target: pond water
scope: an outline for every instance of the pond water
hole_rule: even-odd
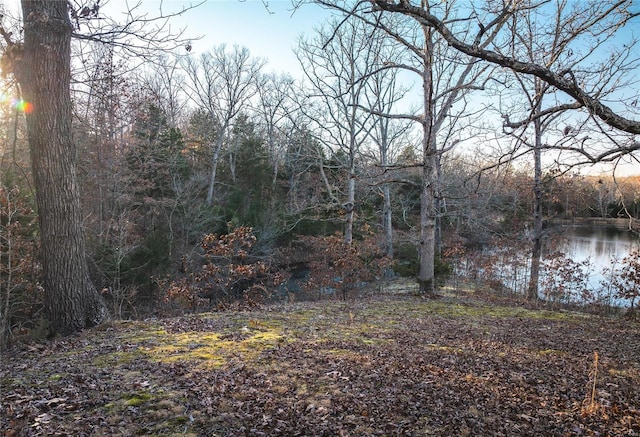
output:
[[[638,236],[632,232],[611,227],[595,226],[564,226],[552,229],[551,240],[558,238],[558,249],[573,261],[580,262],[589,259],[594,274],[613,267],[612,260],[621,260],[639,246]]]
[[[621,267],[622,260],[634,250],[639,248],[639,242],[638,235],[628,230],[619,229],[614,227],[598,226],[563,226],[552,230],[552,235],[557,235],[557,249],[565,254],[566,258],[578,263],[586,263],[582,270],[586,273],[586,288],[596,295],[601,302],[616,306],[629,306],[629,302],[616,298],[611,287],[612,277],[612,271]],[[549,240],[554,241],[553,237]]]
[[[587,288],[600,302],[617,306],[628,306],[629,302],[615,298],[612,289],[603,284],[611,284],[611,269],[620,268],[621,261],[634,250],[640,248],[640,239],[637,233],[613,227],[589,225],[556,225],[545,230],[540,282],[540,297],[547,299],[554,299],[572,302],[584,302],[579,290]],[[493,268],[482,267],[477,270],[486,279],[495,279],[513,292],[525,294],[529,280],[530,258],[527,254],[529,247],[521,240],[525,245],[514,244],[514,248],[496,247],[485,247],[482,252],[486,258],[491,256],[493,260]],[[567,279],[559,273],[568,264],[580,267],[579,281],[575,277]],[[551,266],[551,255],[555,252],[562,252],[566,260]],[[551,295],[549,291],[558,291],[566,287],[566,291]]]

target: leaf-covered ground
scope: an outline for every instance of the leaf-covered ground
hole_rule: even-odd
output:
[[[640,435],[640,324],[621,319],[610,319],[576,313],[543,311],[461,297],[432,300],[396,295],[345,302],[329,301],[293,304],[247,313],[217,313],[142,322],[115,322],[73,337],[19,347],[4,356],[0,373],[0,428],[3,436],[37,435],[112,436],[122,435],[263,436],[358,436],[378,435],[493,436]]]

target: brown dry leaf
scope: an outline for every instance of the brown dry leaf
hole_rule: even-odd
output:
[[[395,295],[366,301],[302,303],[262,312],[205,314],[151,322],[115,323],[112,331],[89,330],[80,337],[46,343],[36,348],[16,348],[0,368],[0,431],[6,437],[23,428],[42,435],[169,435],[175,433],[197,435],[599,435],[619,436],[640,434],[640,351],[635,340],[640,336],[640,326],[636,322],[531,310],[475,300],[427,301]],[[582,416],[584,399],[590,395],[593,350],[599,350],[601,361],[596,386],[598,412]],[[277,334],[282,341],[260,344],[259,336]],[[220,366],[202,366],[212,354],[220,358]],[[249,328],[246,335],[237,335],[243,325]],[[165,351],[157,357],[151,354],[152,349]],[[163,359],[176,354],[180,359]]]

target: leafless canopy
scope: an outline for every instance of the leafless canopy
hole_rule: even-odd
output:
[[[518,0],[492,3],[500,3],[492,16],[487,14],[482,22],[472,9],[469,22],[475,21],[479,29],[473,38],[462,38],[457,35],[450,23],[446,22],[434,14],[433,9],[414,4],[407,0],[390,1],[384,0],[370,0],[373,10],[397,13],[412,17],[420,23],[433,29],[441,35],[450,46],[468,55],[518,72],[536,76],[573,98],[577,104],[608,125],[620,130],[635,135],[640,134],[640,121],[622,115],[585,90],[572,70],[555,71],[540,64],[520,61],[514,57],[503,54],[482,44],[490,33],[489,31],[495,22],[496,18],[504,14],[512,14],[521,8],[543,7],[547,2],[535,2]],[[591,18],[591,22],[583,23],[583,27],[587,29],[592,25],[615,16],[618,21],[618,30],[631,25],[640,14],[640,12],[633,11],[633,2],[629,0],[620,0],[600,8],[599,13]]]

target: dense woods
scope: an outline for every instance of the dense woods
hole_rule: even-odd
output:
[[[21,0],[19,12],[12,2],[0,0],[0,434],[6,437],[41,435],[354,435],[592,435],[640,435],[640,349],[637,305],[640,297],[640,150],[638,3],[632,0],[341,1],[314,0],[311,6],[327,8],[329,18],[296,39],[292,71],[275,73],[268,59],[234,43],[205,46],[173,26],[175,16],[206,10],[206,5],[177,2],[124,2],[128,10],[116,17],[107,0]],[[590,246],[585,259],[569,244],[586,229]],[[269,2],[248,4],[270,14]],[[251,19],[239,16],[236,24],[246,30]],[[293,10],[310,5],[294,0]]]
[[[167,36],[167,46],[144,54],[147,61],[133,72],[123,58],[127,44],[89,37],[90,22],[100,14],[97,5],[82,16],[62,2],[25,2],[24,45],[7,30],[20,24],[3,21],[4,50],[2,64],[6,93],[35,106],[3,104],[0,149],[0,312],[3,343],[35,329],[62,334],[99,323],[105,313],[102,301],[112,317],[131,318],[208,308],[249,307],[271,300],[347,297],[363,286],[395,275],[418,278],[421,293],[432,293],[453,277],[496,284],[495,258],[482,249],[507,247],[533,262],[527,289],[518,290],[532,299],[576,300],[543,280],[542,269],[571,269],[570,261],[558,255],[542,258],[543,231],[550,222],[615,219],[636,230],[640,213],[640,177],[616,173],[588,175],[586,163],[635,161],[636,132],[605,120],[602,109],[589,98],[615,102],[621,117],[636,119],[638,48],[634,40],[616,42],[617,56],[596,57],[612,47],[615,32],[634,20],[630,1],[606,10],[594,3],[580,11],[563,2],[538,7],[525,1],[502,7],[491,2],[470,11],[452,2],[437,6],[409,7],[403,2],[374,2],[381,11],[366,15],[370,3],[343,11],[335,4],[336,17],[300,39],[296,53],[306,77],[298,81],[283,73],[272,73],[267,61],[238,46],[222,45],[197,53]],[[67,83],[37,85],[37,78],[65,78],[64,72],[52,74],[59,65],[38,51],[52,24],[37,14],[46,9],[69,34],[65,39],[69,52],[55,57],[69,59]],[[555,71],[566,70],[582,88],[559,84],[550,76],[501,62],[513,58]],[[452,35],[430,18],[441,15],[444,23],[475,21],[481,30],[473,40],[476,23],[456,46]],[[633,304],[638,295],[638,277],[630,274],[617,282],[618,296]],[[69,93],[69,100],[49,107],[42,87]],[[23,63],[43,69],[24,76]],[[623,261],[637,270],[638,253]],[[582,301],[600,303],[595,289]],[[63,231],[58,214],[69,214],[62,222],[76,226]],[[69,164],[42,180],[50,167]],[[565,20],[546,25],[545,16]],[[88,32],[71,42],[71,33]],[[133,44],[128,56],[142,50]],[[69,310],[80,301],[87,307]],[[43,130],[43,124],[62,131]]]

